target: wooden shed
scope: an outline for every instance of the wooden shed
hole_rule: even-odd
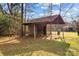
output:
[[[30,20],[26,23],[21,24],[25,26],[28,25],[28,30],[29,28],[30,35],[32,35],[36,38],[38,36],[42,35],[46,35],[47,31],[47,25],[50,24],[48,25],[55,24],[65,24],[65,22],[64,22],[62,17],[59,15],[52,15],[54,16],[49,16],[35,19]]]

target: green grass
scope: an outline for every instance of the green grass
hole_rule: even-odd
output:
[[[68,49],[69,48],[69,44],[68,44],[64,42],[53,41],[47,40],[27,40],[29,42],[26,43],[28,45],[25,45],[25,43],[24,44],[24,46],[22,46],[22,42],[15,44],[9,43],[11,44],[6,44],[0,45],[0,50],[3,56],[4,55],[24,55],[22,56],[26,55],[29,56],[27,55],[32,56],[30,55],[35,56],[43,56],[48,55],[46,56],[59,55],[65,55],[65,53]],[[25,41],[26,41],[26,40],[25,40]]]
[[[78,37],[76,32],[64,32],[64,35],[65,39],[69,39],[70,38],[75,39],[79,39],[79,35]]]
[[[77,36],[75,32],[65,32],[65,37],[64,35],[65,39],[61,40],[59,39],[57,39],[61,41],[53,40],[42,40],[40,39],[34,40],[30,38],[26,39],[27,38],[22,38],[18,37],[8,40],[6,40],[6,37],[4,37],[2,38],[1,36],[0,41],[0,55],[3,56],[17,56],[15,55],[20,56],[79,56],[79,36]],[[2,40],[4,41],[1,41]],[[12,41],[13,40],[15,41]]]
[[[71,45],[70,46],[68,53],[67,51],[67,55],[75,56],[79,56],[79,35],[78,37],[76,32],[65,32],[64,35],[64,40]]]

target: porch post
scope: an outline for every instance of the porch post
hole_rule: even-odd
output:
[[[36,38],[36,28],[34,23],[34,31],[33,29],[34,33],[34,41]]]
[[[24,37],[26,33],[26,25],[24,25]]]
[[[50,22],[50,40],[52,40],[52,24]]]
[[[64,38],[64,27],[63,29],[63,40]]]
[[[46,38],[45,38],[47,41],[48,32],[47,27],[48,29],[47,23],[46,25]]]

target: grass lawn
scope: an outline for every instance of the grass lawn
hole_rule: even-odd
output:
[[[79,56],[79,36],[77,36],[75,32],[65,32],[64,37],[66,38],[62,40],[59,39],[55,40],[40,40],[42,39],[38,40],[40,39],[34,40],[30,38],[23,38],[14,36],[12,37],[0,37],[0,56],[4,56],[2,55],[7,56],[12,56],[10,55],[14,56],[18,55],[19,56]],[[61,41],[56,41],[59,40]]]

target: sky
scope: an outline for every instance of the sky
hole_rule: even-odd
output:
[[[60,14],[64,20],[64,21],[68,21],[69,22],[70,21],[77,20],[79,17],[78,18],[79,14],[79,10],[78,12],[79,7],[79,3],[60,3],[62,4],[58,3],[52,3],[52,11],[52,15]],[[32,19],[36,18],[45,17],[50,15],[50,12],[49,12],[51,9],[49,7],[51,4],[49,3],[28,3],[26,7],[26,19]],[[8,12],[8,9],[6,5],[4,6],[4,10],[7,10]],[[31,8],[32,11],[30,11]],[[25,5],[24,6],[25,8]]]
[[[52,6],[52,15],[59,14],[63,17],[64,21],[70,21],[77,20],[77,19],[79,15],[79,10],[78,12],[79,6],[79,4],[77,3],[60,3],[62,4],[58,3],[53,3]],[[39,18],[42,17],[49,16],[49,11],[48,13],[50,3],[48,4],[44,3],[46,4],[43,3],[43,4],[36,3],[38,4],[29,4],[33,6],[28,7],[30,8],[34,10],[35,10],[35,14],[34,12],[32,13],[28,13],[27,11],[27,15],[29,15],[28,18],[33,18],[31,19],[35,18]],[[60,12],[60,10],[61,10],[61,11]],[[32,17],[29,17],[30,16]]]

